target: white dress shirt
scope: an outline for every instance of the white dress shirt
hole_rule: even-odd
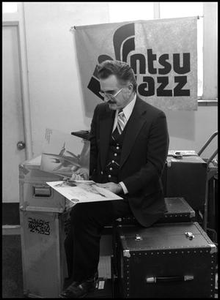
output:
[[[128,106],[125,106],[122,110],[124,114],[126,119],[126,124],[129,119],[133,110],[134,106],[136,102],[136,93],[134,97],[127,105]],[[118,115],[119,110],[116,110],[116,112],[114,122],[112,133],[114,131],[117,125],[117,121]]]

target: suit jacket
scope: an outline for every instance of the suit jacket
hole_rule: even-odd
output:
[[[163,188],[161,178],[168,152],[169,138],[166,117],[162,111],[137,97],[133,111],[126,125],[127,127],[124,138],[124,142],[122,148],[120,165],[118,177],[118,182],[123,181],[128,190],[128,194],[122,196],[127,199],[131,209],[135,217],[140,224],[146,227],[150,226],[162,216],[166,210],[163,193]],[[103,176],[108,154],[108,148],[113,126],[115,111],[110,110],[107,103],[101,103],[96,106],[91,124],[90,139],[90,171],[91,179],[97,182],[103,182]]]

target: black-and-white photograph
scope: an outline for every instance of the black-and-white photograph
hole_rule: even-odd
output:
[[[218,2],[4,2],[2,6],[2,206],[2,298],[214,298],[218,298],[218,80]]]

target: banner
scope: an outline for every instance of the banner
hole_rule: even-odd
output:
[[[120,60],[128,63],[133,69],[137,79],[138,88],[137,92],[140,98],[149,103],[163,110],[169,109],[174,110],[197,110],[197,17],[189,17],[185,18],[165,19],[154,20],[104,24],[85,26],[73,27],[72,31],[74,34],[78,61],[82,87],[86,116],[92,116],[95,106],[104,100],[99,94],[100,84],[97,75],[97,64],[108,59],[111,60]]]

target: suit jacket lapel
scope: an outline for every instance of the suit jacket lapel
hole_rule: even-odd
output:
[[[107,108],[106,113],[102,115],[102,119],[100,121],[100,140],[102,144],[101,148],[100,146],[100,150],[101,164],[102,170],[104,169],[107,157],[108,152],[109,142],[111,135],[114,120],[115,112]]]
[[[127,126],[123,144],[121,156],[120,167],[123,165],[128,157],[131,150],[135,142],[137,136],[143,125],[146,120],[147,119],[143,117],[146,113],[146,109],[143,110],[141,103],[139,102],[137,97],[136,105],[135,103],[134,109],[126,126]]]

